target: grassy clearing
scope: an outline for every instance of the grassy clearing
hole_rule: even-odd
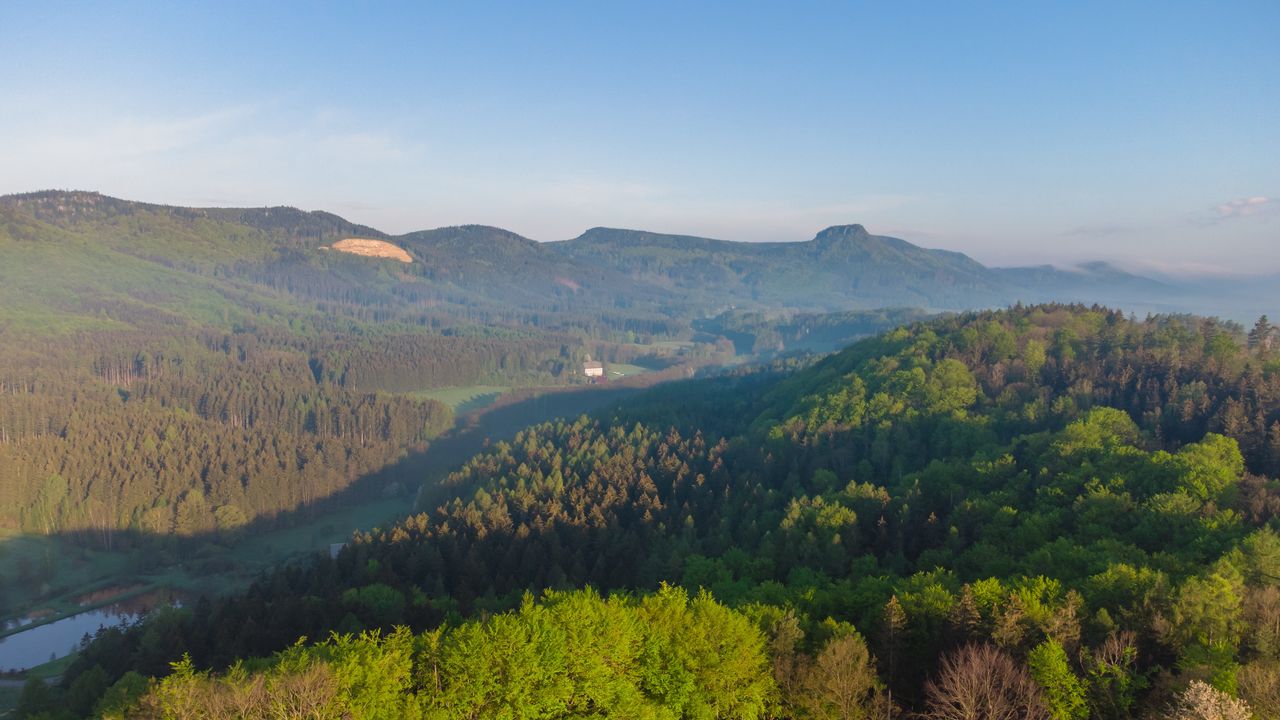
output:
[[[54,682],[54,679],[59,678],[75,660],[75,652],[63,657],[32,668],[26,672],[27,677],[37,677],[48,682]]]
[[[173,588],[195,595],[220,594],[246,586],[265,570],[313,555],[328,552],[330,544],[349,541],[354,532],[388,524],[405,515],[412,509],[412,493],[389,498],[369,499],[288,527],[259,533],[243,538],[228,547],[210,544],[198,551],[190,561],[167,567],[145,577],[150,586]]]
[[[651,372],[651,370],[637,365],[621,363],[607,363],[608,376],[612,378],[627,377]]]
[[[62,538],[26,535],[0,530],[0,574],[4,580],[4,588],[0,592],[0,607],[21,608],[26,612],[41,610],[60,615],[81,610],[75,599],[84,594],[129,577],[143,570],[146,559],[126,553],[109,553],[78,546]]]
[[[641,347],[647,347],[656,350],[662,349],[669,350],[675,350],[686,349],[696,347],[697,343],[691,341],[673,340],[668,340],[664,341],[655,341],[648,345]]]
[[[385,525],[407,514],[412,509],[411,500],[406,497],[397,496],[392,498],[371,500],[320,516],[309,522],[245,538],[230,549],[227,557],[247,572],[250,579],[262,570],[304,556],[328,551],[329,544],[348,541],[355,530],[366,530]]]
[[[433,399],[449,405],[459,415],[486,407],[497,401],[502,395],[511,390],[508,386],[475,385],[468,386],[437,388],[412,393],[414,397]]]

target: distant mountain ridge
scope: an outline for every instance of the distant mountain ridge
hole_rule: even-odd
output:
[[[906,305],[945,309],[1002,304],[1004,283],[979,263],[961,254],[925,249],[899,239],[869,234],[862,225],[830,226],[808,241],[747,243],[597,227],[572,240],[546,244],[562,256],[620,270],[637,280],[656,281],[702,297],[713,283],[717,292],[730,294],[733,304],[831,311],[858,308]]]
[[[0,197],[0,211],[13,229],[20,227],[19,217],[60,228],[119,235],[124,223],[131,224],[127,237],[117,237],[115,247],[130,254],[146,244],[149,258],[164,259],[167,251],[180,256],[184,248],[176,238],[190,231],[208,235],[213,246],[201,246],[199,253],[222,258],[217,238],[226,238],[225,249],[251,247],[237,265],[316,271],[328,261],[317,257],[317,248],[350,237],[389,241],[403,248],[416,260],[397,284],[428,285],[437,301],[472,306],[496,305],[541,310],[573,303],[648,316],[705,317],[733,307],[802,312],[832,312],[893,306],[956,310],[1058,300],[1113,304],[1141,312],[1189,309],[1187,289],[1127,272],[1101,261],[1066,270],[1050,266],[990,268],[960,252],[924,248],[898,238],[873,234],[860,224],[831,226],[800,242],[745,242],[603,227],[593,228],[568,241],[538,242],[504,229],[480,225],[455,226],[393,235],[325,212],[283,207],[245,208],[186,208],[127,201],[91,192],[46,191]],[[388,287],[386,302],[396,303],[408,290]],[[368,272],[345,266],[339,272],[361,277]]]

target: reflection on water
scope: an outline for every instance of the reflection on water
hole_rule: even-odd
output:
[[[150,593],[105,607],[81,613],[0,638],[0,671],[23,670],[66,656],[76,649],[86,634],[93,635],[100,627],[111,627],[132,623],[159,604],[180,604],[169,599],[168,594]],[[35,619],[27,617],[6,625],[6,628],[30,624]]]
[[[5,632],[34,623],[39,617],[35,615],[28,615],[20,618],[6,621],[0,625],[0,632]]]

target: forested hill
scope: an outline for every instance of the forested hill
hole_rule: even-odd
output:
[[[456,321],[603,332],[606,327],[662,335],[730,307],[778,312],[824,312],[899,306],[954,310],[1051,300],[1115,302],[1140,311],[1195,307],[1186,291],[1099,264],[1068,270],[1045,268],[988,268],[960,253],[925,249],[902,240],[872,234],[858,224],[828,228],[806,242],[745,243],[597,227],[570,241],[539,243],[502,229],[471,225],[392,236],[327,213],[283,208],[182,208],[131,202],[86,192],[45,192],[0,197],[0,242],[12,269],[0,323],[21,323],[31,307],[59,317],[108,314],[116,300],[152,313],[208,315],[224,302],[229,323],[245,315],[308,318],[316,314],[440,327]],[[387,242],[408,253],[413,261],[401,264],[321,250],[349,237]],[[61,294],[33,285],[29,267],[67,274]],[[76,271],[93,267],[98,277],[80,277]],[[136,277],[144,267],[158,277]]]
[[[269,688],[315,683],[315,697],[335,714],[391,706],[399,716],[479,717],[538,707],[548,717],[598,714],[643,717],[887,717],[889,707],[960,719],[946,709],[979,691],[1009,718],[1250,717],[1276,717],[1280,682],[1280,532],[1280,368],[1274,331],[1185,316],[1135,320],[1102,308],[1052,305],[966,314],[919,323],[866,340],[797,373],[770,370],[660,387],[601,416],[536,426],[476,457],[449,479],[458,496],[393,527],[361,534],[339,557],[272,574],[245,594],[162,615],[132,630],[103,632],[65,676],[66,693],[85,710],[137,707],[148,718],[191,702],[207,708]],[[297,639],[403,626],[416,633],[342,635],[321,645],[292,647]],[[150,690],[142,676],[162,674],[186,652],[193,661]],[[581,587],[628,593],[607,601]],[[268,658],[220,671],[245,656]]]
[[[896,306],[935,308],[968,308],[1007,303],[1017,299],[1017,284],[1007,283],[989,269],[959,253],[924,249],[898,239],[871,235],[860,224],[828,228],[807,242],[741,243],[597,227],[568,242],[548,244],[553,251],[565,257],[615,267],[631,277],[686,293],[700,305],[729,301],[736,305],[838,309]]]

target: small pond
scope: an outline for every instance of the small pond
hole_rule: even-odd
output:
[[[131,623],[160,604],[179,604],[163,593],[149,593],[117,603],[77,614],[18,632],[0,639],[0,671],[25,670],[67,655],[76,649],[86,634],[93,635],[100,627],[111,627]],[[23,618],[17,625],[29,624],[31,620]]]

